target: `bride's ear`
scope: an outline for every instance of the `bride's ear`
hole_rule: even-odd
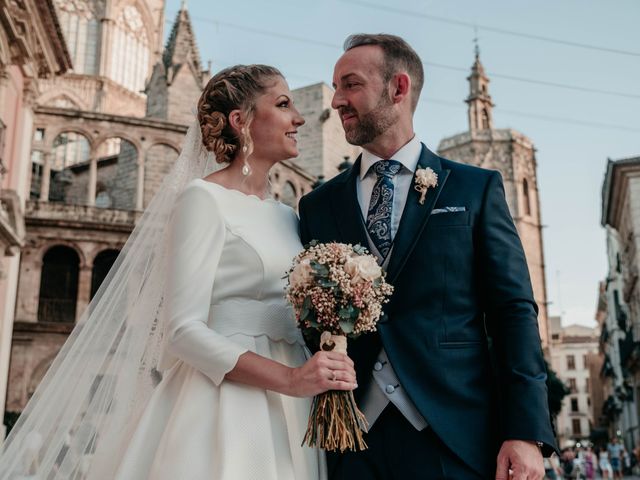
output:
[[[229,112],[229,122],[230,124],[238,135],[246,125],[246,121],[245,116],[241,110],[236,109]]]

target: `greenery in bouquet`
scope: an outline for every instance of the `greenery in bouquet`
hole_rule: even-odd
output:
[[[374,257],[363,246],[338,243],[320,243],[313,240],[303,251],[294,258],[293,265],[288,273],[287,299],[294,307],[298,324],[308,342],[324,350],[334,350],[346,354],[346,337],[354,338],[366,332],[373,332],[382,313],[382,306],[394,290],[385,280],[383,271]],[[362,450],[367,448],[362,433],[367,430],[366,420],[356,405],[352,392],[338,391],[329,391],[315,397],[313,403],[308,426],[303,442],[311,446],[318,446],[329,451]]]
[[[309,330],[328,331],[335,335],[344,335],[354,338],[365,332],[375,331],[377,322],[381,316],[383,303],[387,301],[394,288],[384,280],[384,273],[374,257],[363,246],[338,243],[320,243],[312,240],[301,253],[296,256],[288,275],[287,299],[294,307],[299,327],[305,332]]]

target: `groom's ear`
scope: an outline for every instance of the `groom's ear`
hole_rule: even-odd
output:
[[[391,82],[392,92],[392,98],[395,103],[400,103],[404,101],[408,101],[410,95],[411,87],[411,80],[409,75],[405,72],[399,72],[394,75]]]

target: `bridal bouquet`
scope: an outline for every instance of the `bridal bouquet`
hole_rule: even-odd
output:
[[[319,348],[326,351],[334,350],[346,354],[347,337],[355,338],[365,332],[374,332],[382,311],[382,306],[394,290],[384,279],[384,273],[373,255],[369,254],[365,248],[359,245],[354,246],[340,243],[320,243],[314,240],[299,254],[294,258],[293,265],[288,273],[287,300],[293,305],[298,325],[307,339],[320,337]],[[367,448],[362,434],[368,427],[365,417],[358,408],[351,391],[329,391],[314,397],[307,430],[303,442],[310,446],[318,446],[328,451],[363,450]]]

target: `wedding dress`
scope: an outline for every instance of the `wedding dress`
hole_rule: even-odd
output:
[[[116,476],[120,480],[148,479],[159,480],[317,479],[326,477],[324,459],[319,451],[301,445],[309,413],[310,399],[295,398],[223,379],[225,374],[232,370],[241,354],[250,351],[293,367],[301,365],[306,358],[302,337],[296,326],[291,307],[284,300],[284,276],[294,257],[302,248],[298,238],[297,216],[292,209],[272,199],[263,200],[201,179],[191,181],[178,198],[169,226],[168,283],[165,292],[165,317],[164,348],[159,367],[163,375],[138,421],[134,425]]]
[[[2,446],[0,454],[0,480],[94,480],[129,479],[170,480],[322,479],[326,477],[323,453],[301,446],[311,400],[290,397],[223,379],[242,353],[250,350],[293,367],[305,362],[305,351],[290,308],[284,302],[282,277],[300,248],[295,212],[274,200],[263,200],[201,180],[217,167],[214,156],[203,148],[200,126],[197,121],[188,129],[181,153],[134,228],[115,263],[58,354]]]

